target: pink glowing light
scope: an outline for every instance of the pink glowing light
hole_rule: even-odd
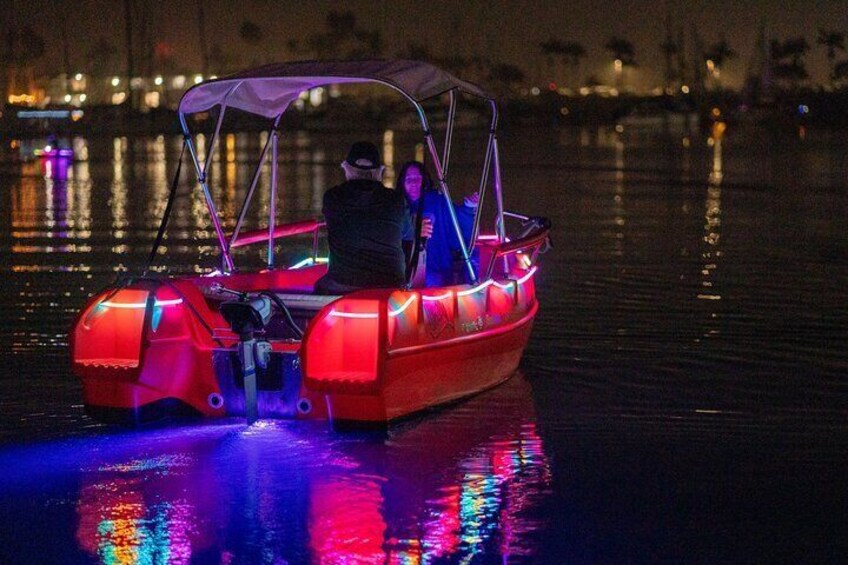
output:
[[[457,296],[465,296],[473,294],[482,290],[486,288],[494,283],[494,279],[489,279],[476,287],[469,289],[457,292]]]
[[[535,274],[538,269],[538,267],[534,266],[523,276],[517,280],[518,285],[522,284],[528,280]]]
[[[328,315],[341,318],[360,319],[374,319],[378,318],[378,313],[364,313],[342,312],[332,309]]]
[[[432,296],[422,296],[422,299],[426,301],[440,301],[453,296],[453,291],[449,291],[444,294]]]
[[[99,304],[100,306],[108,308],[129,309],[142,309],[148,306],[146,302],[121,303],[106,301]],[[162,300],[156,300],[154,305],[157,307],[178,305],[184,301],[181,297],[176,299]]]
[[[328,315],[341,318],[360,319],[374,319],[378,318],[378,313],[370,312],[357,313],[349,312],[342,312],[332,309]],[[403,313],[412,303],[417,298],[417,294],[412,294],[398,309],[389,309],[388,316],[395,317]]]

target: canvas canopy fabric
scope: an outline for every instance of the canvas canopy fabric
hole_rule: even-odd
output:
[[[179,105],[179,112],[192,113],[205,111],[226,100],[228,106],[266,117],[272,118],[282,113],[305,90],[332,84],[376,82],[386,84],[399,90],[417,103],[455,89],[467,94],[486,99],[492,98],[474,84],[461,80],[435,66],[423,62],[404,60],[365,60],[361,61],[313,61],[272,64],[195,85],[184,94]]]

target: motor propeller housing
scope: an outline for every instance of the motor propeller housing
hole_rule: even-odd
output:
[[[221,304],[219,310],[234,332],[240,335],[249,334],[264,329],[271,319],[272,311],[271,300],[265,296],[253,295],[244,300],[227,301]]]

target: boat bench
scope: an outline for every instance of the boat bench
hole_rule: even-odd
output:
[[[274,294],[283,301],[284,304],[291,310],[305,311],[310,312],[314,315],[321,309],[328,304],[340,298],[342,295],[324,295],[302,294],[275,292]]]
[[[311,320],[322,308],[340,298],[340,295],[320,295],[273,292],[277,297],[281,299],[288,309],[293,319],[300,329],[304,331]],[[282,337],[295,337],[283,321],[283,315],[275,311],[268,328],[268,333]]]

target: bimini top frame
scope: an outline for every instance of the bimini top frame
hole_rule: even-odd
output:
[[[474,84],[459,79],[428,63],[404,60],[367,60],[363,61],[310,61],[268,65],[195,85],[184,94],[179,105],[179,117],[189,151],[209,210],[222,252],[222,269],[230,273],[234,267],[230,249],[236,239],[259,177],[269,144],[272,152],[271,197],[269,218],[268,267],[274,267],[274,245],[278,126],[281,116],[303,91],[333,84],[376,82],[388,86],[403,95],[416,109],[425,135],[425,140],[434,165],[438,183],[444,198],[451,203],[447,177],[456,106],[456,93],[460,92],[483,99],[489,103],[492,116],[480,188],[480,199],[470,240],[464,241],[453,206],[448,206],[453,226],[458,238],[470,279],[476,281],[477,277],[470,258],[470,250],[479,233],[480,218],[490,168],[492,173],[497,206],[496,230],[500,241],[505,239],[502,191],[496,130],[498,117],[494,99]],[[230,107],[272,119],[271,131],[230,241],[225,236],[209,189],[207,175],[225,112]],[[220,110],[205,162],[200,162],[185,115],[209,110],[220,105]],[[439,155],[421,102],[446,93],[450,93],[450,106],[443,155]]]

